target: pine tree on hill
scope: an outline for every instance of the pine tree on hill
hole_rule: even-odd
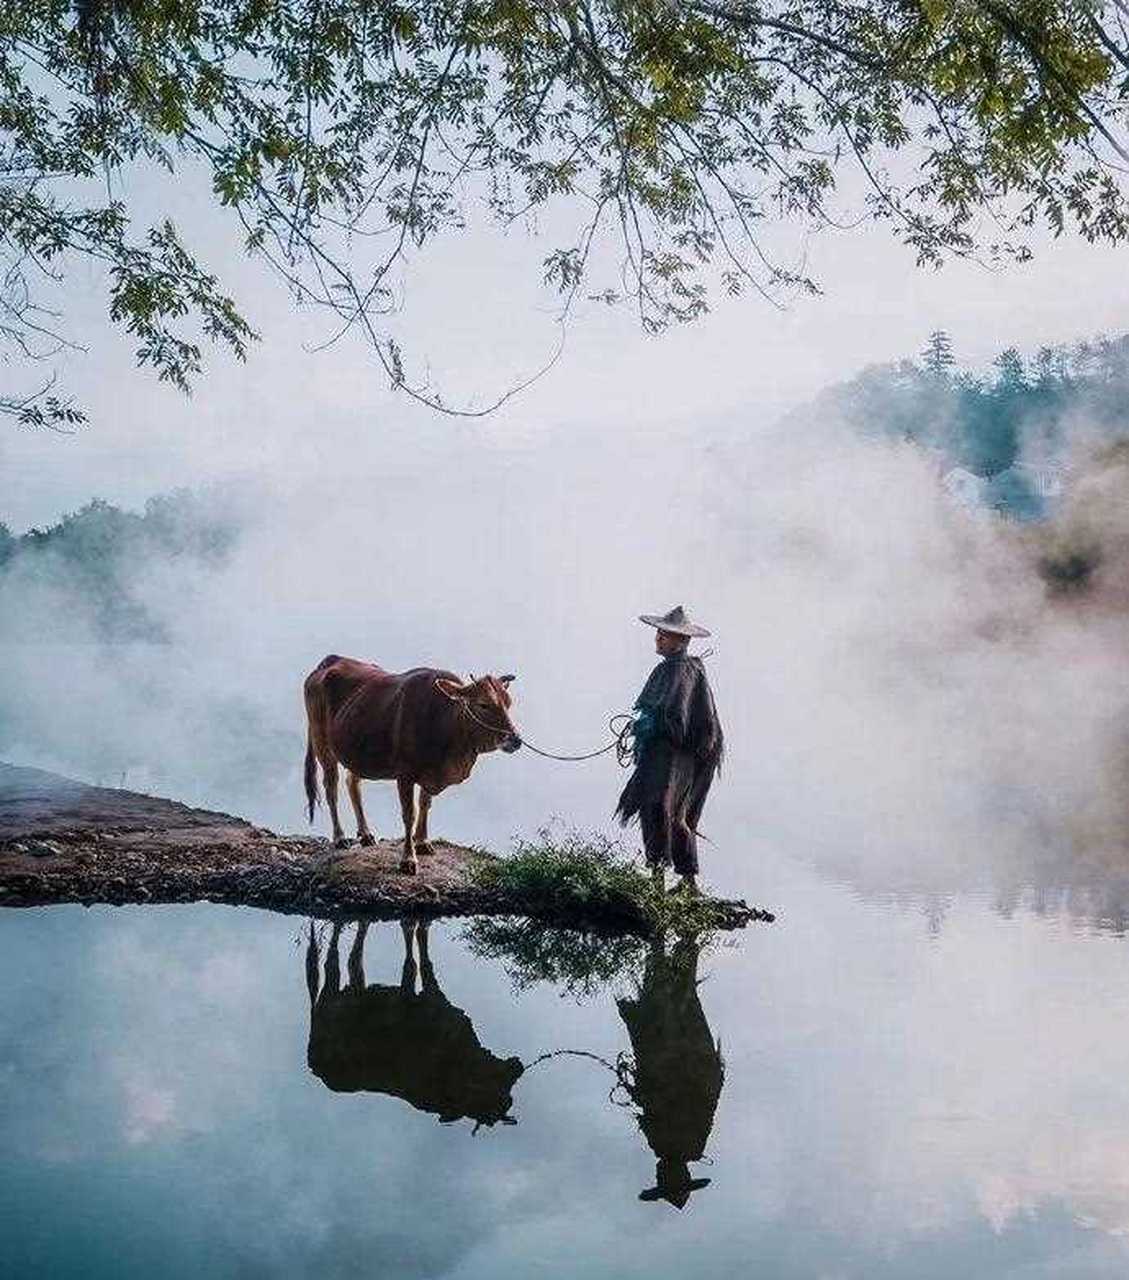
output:
[[[926,371],[936,377],[947,377],[955,362],[951,341],[946,331],[938,329],[931,333],[922,354],[922,361]]]

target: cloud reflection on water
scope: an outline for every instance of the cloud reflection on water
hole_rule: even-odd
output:
[[[0,938],[5,970],[23,975],[1,994],[4,1156],[0,1192],[16,1257],[71,1261],[116,1242],[122,1275],[143,1274],[159,1238],[170,1276],[214,1260],[217,1274],[364,1270],[455,1277],[598,1274],[723,1276],[752,1256],[772,1276],[1004,1275],[1022,1263],[1032,1275],[1116,1276],[1127,1261],[1123,1234],[1129,1219],[1128,1135],[1120,1102],[1129,1059],[1129,997],[1119,939],[1083,936],[1028,915],[1005,923],[987,908],[967,906],[933,937],[910,915],[814,884],[795,886],[803,912],[700,958],[692,990],[653,967],[617,989],[630,1002],[663,1006],[655,1047],[624,1023],[615,984],[576,1004],[545,983],[515,997],[501,964],[470,957],[455,926],[434,925],[432,949],[445,1000],[470,1018],[478,1042],[527,1065],[514,1090],[515,1126],[441,1125],[397,1096],[331,1092],[305,1066],[310,1026],[301,922],[223,908],[52,910],[13,914]],[[682,1089],[687,1100],[701,1082],[703,1122],[681,1147],[699,1187],[680,1214],[637,1197],[654,1183],[656,1156],[673,1156],[662,1130]],[[367,934],[366,986],[394,979],[405,959],[400,928],[376,925]],[[561,1056],[527,1069],[544,1051],[581,1048],[602,1061]],[[708,1062],[718,1040],[725,1062],[723,1089]],[[196,983],[203,966],[232,981]]]

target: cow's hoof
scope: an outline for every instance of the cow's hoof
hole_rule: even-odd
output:
[[[348,836],[340,836],[334,840],[333,844],[336,849],[345,849],[350,848],[353,842]]]
[[[402,861],[399,866],[399,870],[403,873],[409,875],[417,875],[417,863],[414,861],[410,862],[406,861]]]
[[[417,855],[422,856],[432,856],[436,853],[433,847],[429,842],[417,842],[415,847]]]
[[[373,847],[376,843],[376,838],[371,832],[367,832],[358,836],[359,844],[364,847]]]

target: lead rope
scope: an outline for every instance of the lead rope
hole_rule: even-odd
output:
[[[609,1091],[608,1100],[614,1105],[624,1107],[630,1106],[634,1100],[631,1087],[631,1075],[633,1067],[629,1054],[622,1051],[618,1054],[614,1064],[597,1054],[587,1051],[566,1048],[543,1053],[529,1063],[524,1069],[527,1072],[544,1062],[566,1056],[591,1060],[604,1067],[616,1077],[616,1082]],[[616,1096],[621,1089],[626,1097],[626,1101]]]
[[[525,737],[521,737],[522,746],[539,756],[549,759],[566,762],[581,762],[599,757],[615,749],[618,764],[623,768],[629,767],[633,759],[633,744],[634,718],[628,713],[617,713],[609,718],[608,727],[613,736],[611,741],[596,750],[580,754],[566,754],[554,753],[540,748],[529,742]],[[457,703],[468,717],[482,728],[503,737],[508,736],[510,730],[503,730],[482,720],[471,708],[465,699],[457,697],[443,690],[436,681],[436,689],[451,701]],[[617,724],[622,721],[622,726],[617,729]]]
[[[523,746],[538,756],[558,761],[572,762],[593,759],[615,749],[617,762],[621,768],[628,768],[632,761],[633,751],[634,717],[626,713],[619,713],[609,718],[608,727],[613,736],[611,741],[601,748],[588,753],[573,755],[553,753],[539,748],[522,738]],[[622,721],[621,727],[617,728],[617,724]]]

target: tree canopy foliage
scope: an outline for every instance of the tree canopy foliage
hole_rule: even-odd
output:
[[[712,288],[780,297],[819,287],[802,263],[770,252],[769,222],[844,226],[867,216],[886,220],[925,264],[952,254],[1026,255],[1025,235],[1035,224],[1118,242],[1129,228],[1117,167],[1129,76],[1129,44],[1118,0],[593,0],[0,0],[0,235],[5,261],[1,335],[8,355],[47,356],[69,339],[63,319],[43,312],[40,274],[61,274],[75,257],[96,258],[108,272],[110,314],[136,337],[138,360],[182,388],[199,372],[205,340],[246,355],[253,325],[170,218],[140,226],[121,174],[148,166],[210,178],[213,196],[243,223],[246,247],[284,277],[296,298],[326,312],[328,337],[355,328],[365,336],[395,384],[442,408],[439,391],[409,375],[391,329],[400,261],[439,235],[485,218],[507,225],[559,205],[573,229],[544,254],[544,273],[566,312],[578,296],[629,304],[649,331],[702,314]],[[79,411],[46,387],[38,395],[6,396],[3,406],[28,421],[66,423]],[[838,192],[847,169],[862,179],[863,207],[841,206]],[[610,239],[618,253],[592,253]]]

